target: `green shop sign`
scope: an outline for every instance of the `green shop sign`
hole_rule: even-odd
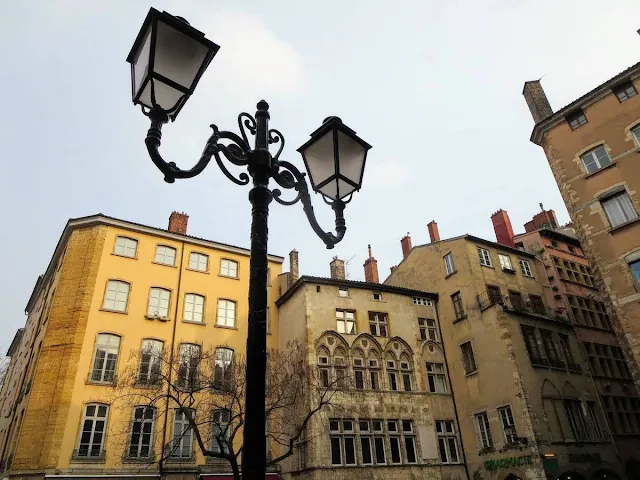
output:
[[[504,468],[528,465],[532,464],[532,456],[520,456],[518,457],[510,457],[494,460],[488,460],[484,462],[484,468],[487,470],[495,470],[500,468]]]

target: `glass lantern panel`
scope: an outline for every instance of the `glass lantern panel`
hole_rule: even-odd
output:
[[[190,89],[208,53],[208,47],[163,22],[158,22],[155,52],[154,72],[167,78],[182,86],[186,90]]]
[[[139,102],[149,108],[153,108],[151,100],[151,82],[154,82],[156,103],[163,109],[170,112],[173,111],[181,97],[184,93],[156,79],[154,79],[146,83],[143,91],[139,98]]]
[[[338,131],[339,170],[341,175],[358,185],[360,184],[366,152],[364,147],[347,135],[340,131]],[[340,195],[342,196],[343,191],[341,185],[340,190]]]
[[[344,198],[347,195],[353,192],[356,188],[357,187],[354,187],[350,184],[339,178],[338,183],[338,193],[340,198]]]
[[[335,180],[334,180],[319,189],[320,194],[321,193],[327,197],[334,199],[338,198],[337,195],[337,184]]]
[[[308,173],[314,185],[318,185],[330,177],[335,174],[334,148],[333,145],[333,131],[329,131],[304,150],[303,154],[308,169]]]
[[[151,32],[151,27],[149,27],[146,33],[140,49],[134,62],[133,73],[133,95],[135,96],[138,92],[146,76],[147,77],[150,58]]]

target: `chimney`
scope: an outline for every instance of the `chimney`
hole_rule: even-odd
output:
[[[558,222],[554,210],[544,210],[543,203],[540,203],[541,212],[540,212],[533,216],[532,220],[524,224],[525,231],[528,233],[542,228],[558,228]]]
[[[379,278],[377,265],[377,261],[372,255],[371,245],[368,245],[368,253],[369,257],[366,259],[364,263],[365,281],[371,283],[379,283]]]
[[[341,280],[345,280],[345,261],[341,260],[336,256],[334,256],[330,264],[330,274],[332,279]]]
[[[507,212],[501,209],[500,209],[491,216],[497,241],[500,244],[515,248],[515,243],[513,242],[514,232]]]
[[[533,118],[536,124],[540,122],[553,114],[553,111],[539,80],[525,82],[523,90],[523,96],[524,96]]]
[[[411,238],[409,232],[408,232],[406,236],[401,239],[401,245],[403,254],[403,258],[406,258],[412,248]]]
[[[440,239],[438,227],[437,223],[434,221],[432,221],[427,225],[431,242],[432,243],[440,241]]]
[[[186,235],[187,231],[187,225],[189,216],[185,213],[175,211],[170,214],[169,220],[168,231],[174,233]]]
[[[290,268],[291,284],[297,281],[299,277],[299,266],[298,251],[294,248],[289,254]]]

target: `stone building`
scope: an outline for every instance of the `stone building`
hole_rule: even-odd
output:
[[[9,350],[10,367],[0,393],[0,469],[7,478],[90,478],[161,477],[156,459],[167,445],[181,445],[171,449],[163,468],[163,478],[197,479],[221,470],[205,461],[189,432],[183,430],[184,420],[169,404],[163,416],[137,417],[138,409],[115,408],[107,399],[126,370],[131,353],[150,345],[157,347],[133,366],[142,390],[155,386],[149,382],[162,352],[211,350],[225,362],[246,348],[249,272],[249,250],[187,235],[187,215],[173,212],[166,230],[99,215],[68,220],[45,273],[39,278],[26,307],[26,325],[17,332]],[[270,310],[268,346],[277,347],[278,329],[276,277],[281,273],[283,258],[269,254],[270,280],[268,299]]]
[[[335,407],[314,418],[307,428],[304,441],[299,443],[297,454],[281,465],[284,478],[319,479],[468,479],[464,464],[463,444],[460,438],[437,311],[437,294],[371,282],[352,281],[344,279],[344,262],[336,258],[331,263],[332,278],[304,276],[297,278],[297,253],[291,271],[279,277],[282,295],[277,301],[280,323],[280,345],[296,340],[309,346],[309,363],[317,367],[324,382],[336,382],[336,387],[348,392]],[[370,251],[365,265],[366,279],[377,279],[377,264]]]
[[[545,289],[540,280],[547,277],[545,269],[534,254],[504,244],[490,241],[470,235],[441,240],[434,221],[429,226],[431,243],[412,247],[409,235],[401,240],[404,259],[393,270],[383,284],[438,292],[440,299],[438,306],[439,322],[448,363],[468,469],[473,479],[500,480],[558,478],[562,480],[620,478],[624,476],[599,401],[598,393],[582,365],[586,363],[566,312],[552,308],[545,300]],[[493,223],[511,228],[508,216],[497,216]]]
[[[557,111],[553,111],[539,80],[525,82],[523,93],[535,123],[530,140],[543,148],[578,237],[594,270],[597,287],[605,294],[606,302],[615,320],[613,326],[627,355],[636,361],[630,363],[636,383],[640,382],[640,371],[634,366],[640,363],[640,216],[640,164],[638,155],[640,143],[640,66],[638,62]]]

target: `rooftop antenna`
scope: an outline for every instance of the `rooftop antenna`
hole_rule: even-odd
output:
[[[348,266],[350,262],[354,259],[356,255],[353,255],[349,260],[345,261],[345,278],[348,280],[350,275],[348,271]]]

